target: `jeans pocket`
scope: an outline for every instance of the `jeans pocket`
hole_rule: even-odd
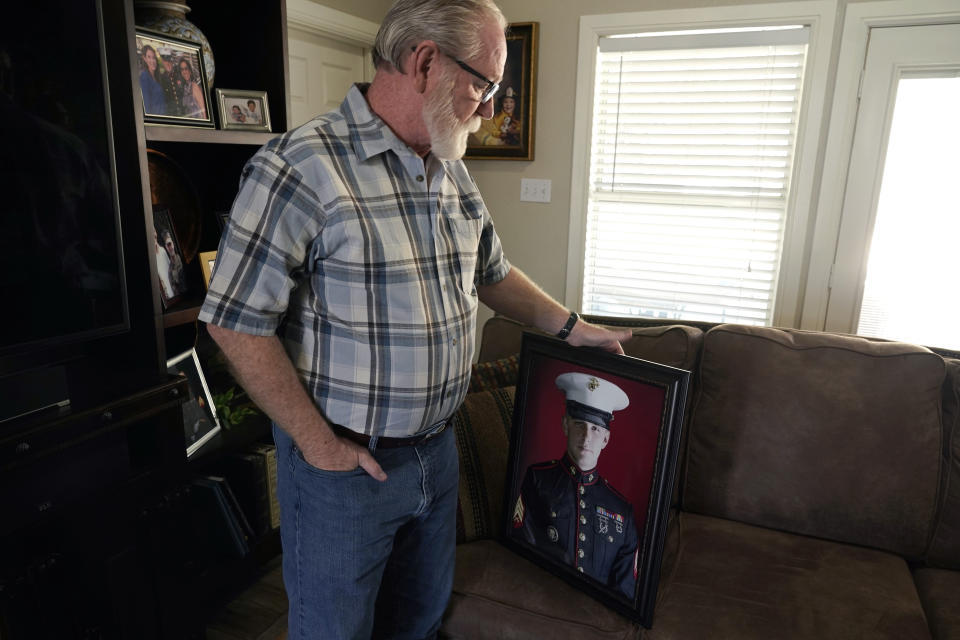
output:
[[[358,466],[351,470],[327,470],[319,468],[311,464],[307,461],[298,447],[294,444],[293,449],[293,458],[296,464],[309,473],[315,475],[326,478],[348,478],[365,474],[367,473],[362,467]]]

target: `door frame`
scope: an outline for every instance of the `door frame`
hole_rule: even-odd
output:
[[[377,23],[306,0],[287,0],[287,25],[321,36],[368,49],[372,48],[379,27]]]
[[[960,22],[960,8],[956,0],[882,0],[884,1],[847,4],[842,33],[827,140],[824,152],[822,178],[803,300],[800,329],[825,330],[828,304],[832,282],[833,266],[836,253],[859,103],[860,86],[871,29],[879,27],[936,25]],[[854,333],[856,326],[838,329]]]

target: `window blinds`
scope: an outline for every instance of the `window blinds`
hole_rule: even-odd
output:
[[[807,28],[796,28],[605,38],[600,39],[596,78],[583,291],[583,309],[590,314],[658,317],[761,325],[770,324],[787,206],[808,33]]]

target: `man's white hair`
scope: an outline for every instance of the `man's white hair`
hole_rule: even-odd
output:
[[[402,70],[403,61],[417,44],[425,40],[433,40],[443,53],[464,60],[475,58],[482,53],[483,45],[480,36],[480,27],[484,21],[491,19],[497,22],[502,29],[506,30],[507,22],[499,8],[492,0],[397,0],[389,10],[381,25],[375,40],[372,56],[375,68],[391,64],[396,70]]]

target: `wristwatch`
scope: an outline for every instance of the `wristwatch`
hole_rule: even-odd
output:
[[[565,324],[556,335],[556,337],[566,341],[576,323],[580,318],[579,314],[575,312],[571,312],[571,313]]]

